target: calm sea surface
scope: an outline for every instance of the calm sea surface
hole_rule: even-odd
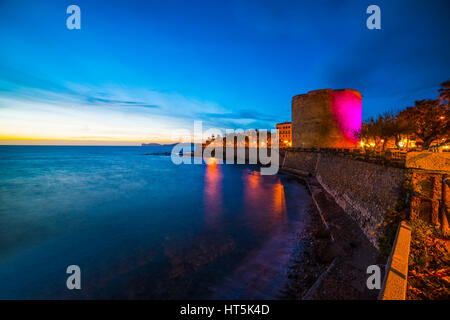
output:
[[[286,176],[260,176],[258,167],[246,165],[174,165],[169,156],[148,154],[169,151],[168,147],[64,147],[42,146],[0,146],[0,298],[38,299],[135,298],[171,299],[192,298],[274,298],[285,277],[285,271],[297,233],[302,228],[302,218],[310,209],[311,201],[304,186]],[[81,290],[67,290],[66,285],[68,265],[78,265],[81,269]]]

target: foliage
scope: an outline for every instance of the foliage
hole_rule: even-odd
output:
[[[412,300],[421,299],[450,299],[450,239],[444,237],[439,227],[435,227],[419,219],[409,221],[412,230],[409,260],[409,265],[407,298]],[[390,255],[398,226],[401,221],[408,218],[410,210],[410,203],[413,192],[412,178],[412,174],[408,173],[405,178],[402,189],[399,201],[385,213],[385,219],[382,228],[382,234],[379,238],[378,242],[381,254],[386,258]]]
[[[374,150],[381,146],[384,151],[387,142],[390,138],[394,139],[395,143],[398,148],[402,148],[405,146],[400,143],[403,137],[408,137],[412,135],[422,140],[422,149],[427,150],[433,142],[438,140],[441,144],[450,141],[450,110],[449,106],[450,96],[450,80],[441,84],[439,99],[433,100],[432,99],[416,101],[414,107],[409,107],[396,113],[390,111],[380,115],[376,118],[371,117],[364,122],[360,132],[355,133],[355,136],[360,139],[364,147],[370,150]]]
[[[450,239],[446,239],[439,228],[431,225],[419,219],[410,222],[412,233],[409,260],[408,289],[408,299],[450,299],[450,254],[449,249]]]
[[[450,131],[450,111],[447,104],[443,104],[438,100],[422,100],[420,101],[416,101],[414,107],[410,107],[400,112],[399,116],[400,116],[408,120],[413,126],[413,131],[416,136],[420,138],[423,142],[422,148],[427,150],[432,142],[438,139],[448,139]]]
[[[440,94],[439,97],[441,103],[445,104],[446,102],[447,106],[450,102],[450,80],[447,81],[441,84],[442,89],[439,89]]]
[[[413,187],[412,186],[412,174],[408,173],[405,177],[402,187],[400,197],[396,204],[392,207],[386,212],[384,212],[384,222],[382,226],[380,226],[381,231],[381,235],[378,239],[378,243],[380,250],[381,254],[386,258],[389,256],[392,248],[398,226],[401,221],[407,219],[410,211],[410,204]]]

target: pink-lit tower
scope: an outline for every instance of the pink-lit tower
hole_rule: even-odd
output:
[[[302,148],[352,148],[356,147],[358,142],[354,134],[361,129],[362,111],[362,96],[359,91],[351,89],[341,89],[337,90],[327,89],[323,89],[309,92],[305,94],[294,96],[292,100],[292,143],[293,147]]]

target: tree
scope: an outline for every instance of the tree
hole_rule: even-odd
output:
[[[450,101],[450,80],[447,81],[441,84],[442,89],[439,89],[440,94],[439,97],[441,104],[445,104],[449,105]]]
[[[433,141],[443,138],[448,139],[450,131],[450,115],[448,105],[440,103],[440,100],[427,99],[429,100],[424,100],[416,101],[414,107],[409,107],[399,113],[399,117],[401,117],[411,124],[412,130],[416,136],[423,141],[422,149],[427,150]]]
[[[388,111],[380,115],[376,119],[372,118],[367,119],[363,125],[359,137],[363,143],[367,144],[371,147],[375,149],[381,144],[384,151],[387,143],[390,138],[394,137],[397,145],[403,135],[409,132],[409,124],[405,122],[403,117],[400,117],[392,111]]]
[[[392,132],[392,136],[395,140],[395,144],[398,148],[402,148],[401,144],[400,143],[402,139],[405,135],[408,136],[414,133],[414,123],[408,119],[407,115],[401,112],[399,112],[399,113],[395,115],[395,121]]]
[[[363,145],[363,148],[372,147],[376,145],[376,141],[378,134],[376,126],[376,121],[372,118],[374,117],[370,117],[362,124],[361,129],[358,133],[354,134],[360,139]]]
[[[376,121],[376,126],[378,127],[377,132],[378,130],[382,145],[382,149],[384,152],[386,144],[388,142],[389,138],[395,136],[397,133],[397,117],[392,111],[388,111],[379,116],[377,120]]]
[[[404,148],[400,141],[406,136],[414,135],[423,141],[422,148],[426,151],[433,142],[439,139],[440,144],[450,141],[450,80],[441,84],[439,99],[435,100],[431,99],[416,101],[414,107],[409,107],[397,113],[391,111],[383,113],[375,119],[372,117],[366,120],[362,125],[361,131],[355,133],[355,137],[360,139],[363,147],[367,147],[376,149],[381,142],[383,151],[389,138],[394,138],[397,148]]]
[[[363,148],[373,149],[374,151],[378,147],[380,143],[384,143],[383,137],[387,134],[387,127],[384,126],[385,122],[384,115],[380,115],[379,117],[375,119],[372,117],[368,118],[362,125],[361,130],[355,133],[355,137],[361,141]]]

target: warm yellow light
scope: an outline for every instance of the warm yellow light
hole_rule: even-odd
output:
[[[364,145],[364,142],[361,141],[360,144],[361,147],[364,147],[365,143]]]
[[[207,164],[210,165],[216,165],[217,161],[215,157],[211,157],[207,159]]]

